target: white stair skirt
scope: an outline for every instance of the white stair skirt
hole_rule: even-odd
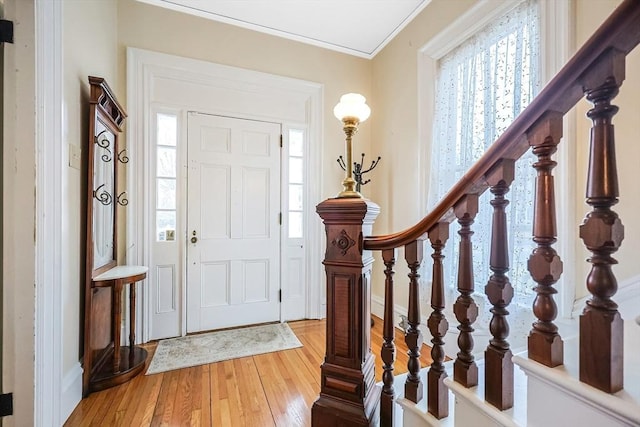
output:
[[[497,426],[548,427],[593,427],[640,426],[640,338],[640,326],[634,319],[625,321],[625,357],[624,390],[614,394],[605,393],[578,381],[578,337],[567,338],[564,347],[565,365],[555,368],[550,368],[528,359],[526,352],[514,356],[514,407],[506,411],[500,411],[484,401],[484,360],[477,361],[479,370],[479,386],[468,389],[453,381],[452,371],[453,361],[445,363],[448,375],[445,384],[450,390],[449,401],[449,417],[439,420],[427,413],[426,367],[419,373],[425,390],[423,400],[417,404],[403,398],[406,374],[398,376],[394,383],[397,395],[397,413],[394,425],[408,427],[442,426],[459,427],[493,427]],[[402,420],[399,419],[398,413],[402,413]]]
[[[527,388],[528,402],[527,427],[561,427],[574,426],[589,427],[640,426],[640,355],[637,350],[640,346],[640,326],[632,320],[627,320],[625,324],[624,344],[625,348],[624,373],[624,390],[614,394],[605,393],[578,380],[579,365],[578,340],[574,338],[565,342],[565,365],[555,368],[549,368],[528,359],[526,355],[514,357],[514,362],[528,375]]]
[[[395,417],[395,425],[407,427],[411,427],[428,426],[432,427],[439,426],[453,427],[454,424],[452,416],[455,402],[453,394],[449,392],[449,417],[439,420],[427,412],[427,387],[426,389],[428,368],[423,368],[420,372],[420,379],[422,384],[425,389],[423,399],[417,404],[409,400],[404,398],[404,385],[407,374],[404,374],[395,379],[394,386],[398,395],[396,403],[402,408],[396,412],[401,414],[401,419],[402,423],[398,424],[398,416]],[[453,360],[445,363],[446,372],[448,376],[453,376]]]
[[[428,368],[421,369],[420,375],[422,383],[425,388],[423,399],[417,404],[403,398],[404,383],[406,374],[397,378],[394,384],[398,395],[396,402],[402,407],[403,415],[403,424],[395,424],[407,427],[422,427],[426,426],[435,427],[471,427],[522,426],[526,425],[526,376],[514,366],[514,377],[515,381],[514,394],[514,408],[507,411],[500,411],[484,401],[484,360],[477,361],[479,373],[479,386],[468,389],[453,381],[453,360],[444,363],[448,376],[444,381],[450,391],[449,396],[449,417],[439,420],[427,412],[427,401],[426,376]]]
[[[455,397],[455,411],[450,413],[450,417],[453,416],[455,421],[454,427],[497,427],[502,426],[509,427],[522,426],[526,425],[527,403],[526,375],[514,365],[514,404],[512,409],[501,411],[484,401],[485,373],[484,359],[478,361],[478,386],[471,388],[467,388],[456,382],[450,377],[445,380],[445,384]]]

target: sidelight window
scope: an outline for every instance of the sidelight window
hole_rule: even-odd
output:
[[[289,163],[288,196],[289,201],[288,206],[288,238],[303,238],[303,217],[304,195],[304,130],[289,129],[289,144],[288,159]]]
[[[163,113],[157,113],[156,118],[156,205],[155,211],[156,223],[156,241],[174,241],[176,237],[177,204],[176,200],[177,192],[176,188],[177,180],[177,116]]]

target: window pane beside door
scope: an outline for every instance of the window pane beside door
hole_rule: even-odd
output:
[[[288,153],[289,157],[288,190],[289,203],[288,210],[288,238],[304,238],[303,227],[304,193],[304,140],[305,134],[304,130],[292,129],[289,132],[289,149]]]
[[[177,191],[176,187],[177,155],[176,147],[177,141],[177,116],[159,112],[156,116],[156,218],[156,241],[175,241],[177,218],[176,205]]]

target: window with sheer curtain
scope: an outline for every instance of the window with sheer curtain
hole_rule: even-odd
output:
[[[539,87],[540,18],[537,1],[529,0],[521,3],[501,18],[492,22],[442,58],[438,63],[433,140],[431,160],[432,168],[429,187],[429,205],[433,207],[452,186],[507,128],[534,97]],[[527,269],[527,260],[534,246],[532,239],[533,202],[535,183],[535,171],[532,167],[534,156],[530,152],[516,162],[516,178],[505,198],[511,201],[507,208],[509,231],[510,280],[515,290],[514,302],[529,303],[533,298],[533,282]],[[473,226],[473,255],[476,290],[481,294],[490,275],[489,260],[492,208],[489,203],[491,195],[487,190],[480,198],[480,210]],[[456,289],[458,253],[457,225],[452,225],[452,231],[445,255],[447,259],[445,273],[446,283]]]

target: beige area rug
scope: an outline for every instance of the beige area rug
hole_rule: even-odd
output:
[[[280,323],[233,329],[162,340],[159,343],[149,367],[146,372],[147,375],[226,360],[300,347],[303,346],[286,323]]]

